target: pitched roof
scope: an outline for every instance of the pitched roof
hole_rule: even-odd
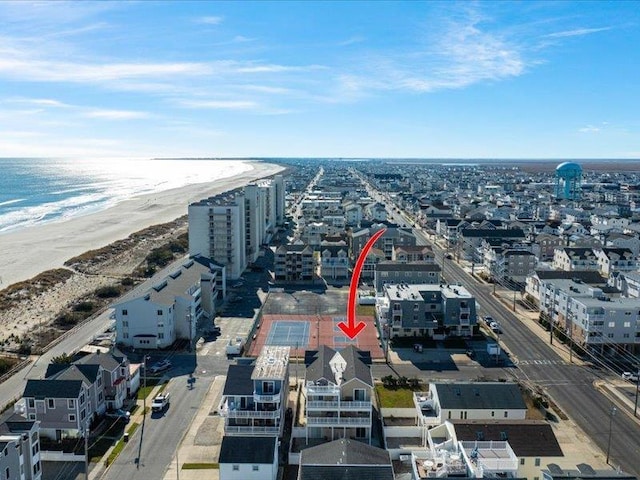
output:
[[[103,353],[95,353],[84,356],[75,361],[74,363],[87,365],[94,364],[102,366],[105,370],[109,371],[113,371],[117,369],[122,363],[123,357],[118,357],[108,352]]]
[[[51,377],[51,380],[83,380],[90,384],[95,383],[98,377],[101,366],[99,365],[80,365],[72,364],[65,369],[57,373]]]
[[[35,379],[28,380],[23,393],[23,397],[40,399],[49,398],[78,398],[82,389],[83,380],[57,380],[45,379],[43,380]]]
[[[391,467],[391,462],[390,457],[387,451],[364,443],[356,440],[343,438],[302,450],[300,462],[301,465],[330,466],[384,466]],[[327,478],[336,478],[332,476]]]
[[[349,345],[340,351],[341,356],[346,360],[346,367],[343,373],[343,382],[356,378],[368,385],[373,386],[372,376],[369,368],[362,360],[358,349],[356,349],[353,345]]]
[[[335,376],[332,371],[329,362],[337,352],[326,345],[322,345],[314,356],[316,358],[306,367],[306,380],[315,382],[323,378],[333,382],[335,382]]]
[[[562,450],[550,425],[543,421],[520,420],[522,421],[452,420],[458,440],[465,441],[474,441],[478,439],[478,432],[482,432],[484,441],[508,441],[514,452],[519,457],[556,457],[563,456]]]
[[[468,238],[474,237],[477,238],[491,237],[496,238],[524,238],[525,236],[524,232],[520,229],[516,228],[514,229],[464,229],[461,231],[461,235]]]
[[[340,355],[344,358],[346,365],[344,372],[342,374],[342,383],[356,378],[368,385],[373,386],[371,374],[369,367],[361,360],[366,356],[366,352],[362,352],[351,345],[339,351]],[[337,352],[325,345],[322,345],[316,354],[312,358],[316,358],[306,367],[306,380],[315,382],[323,378],[335,383],[336,379],[329,362],[334,357]]]
[[[218,462],[227,464],[231,463],[242,464],[273,464],[276,450],[276,446],[277,438],[273,437],[228,436],[223,436]]]
[[[223,395],[251,395],[254,389],[251,377],[254,367],[253,365],[229,365],[227,376],[224,387]]]
[[[471,410],[486,409],[526,409],[527,408],[519,388],[517,384],[513,383],[493,382],[471,382],[467,383],[434,383],[433,385],[436,390],[441,408],[450,409]]]

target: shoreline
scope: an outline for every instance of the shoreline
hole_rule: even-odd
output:
[[[2,269],[0,273],[0,291],[15,283],[29,279],[45,271],[57,268],[64,268],[64,262],[83,253],[109,245],[149,226],[173,221],[187,214],[188,203],[241,187],[256,180],[273,175],[285,170],[285,167],[274,164],[255,161],[246,161],[253,168],[235,176],[223,178],[210,182],[191,184],[176,188],[130,198],[104,210],[57,222],[48,223],[0,235],[0,257],[2,261]]]

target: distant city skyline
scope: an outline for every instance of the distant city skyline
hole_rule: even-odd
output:
[[[640,2],[446,2],[0,2],[0,157],[275,157],[531,159],[640,159],[640,50]]]

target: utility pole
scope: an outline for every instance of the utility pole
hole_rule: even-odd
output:
[[[85,480],[89,480],[89,456],[88,452],[89,426],[89,418],[91,417],[87,417],[85,425],[84,437],[85,471]]]
[[[606,462],[609,466],[610,452],[612,433],[612,421],[617,411],[616,407],[612,407],[610,414],[609,433],[608,440],[607,451]]]
[[[638,405],[638,392],[640,389],[640,367],[638,367],[638,371],[637,375],[638,377],[636,380],[635,403],[634,404],[634,417],[636,417]]]
[[[142,367],[143,369],[143,393],[144,391],[143,398],[143,416],[147,415],[146,414],[146,398],[147,394],[146,390],[147,368],[147,361],[148,355],[144,354]]]

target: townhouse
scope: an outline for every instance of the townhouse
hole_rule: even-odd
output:
[[[605,277],[609,277],[616,272],[630,272],[638,269],[638,262],[632,251],[626,248],[612,248],[606,247],[602,248],[594,249],[594,252],[600,273]]]
[[[566,247],[558,248],[554,251],[553,268],[558,270],[571,271],[578,271],[583,270],[598,271],[599,269],[598,260],[592,248]]]
[[[305,409],[305,435],[307,444],[312,439],[323,439],[330,441],[342,438],[356,439],[367,443],[371,443],[373,381],[369,367],[363,360],[367,356],[352,345],[336,351],[324,345],[316,352],[307,353],[308,364],[306,368],[304,385]]]
[[[276,281],[283,282],[313,282],[316,276],[316,260],[313,249],[309,246],[304,244],[290,244],[288,245],[281,245],[275,249],[274,258],[274,277]]]
[[[225,420],[224,425],[224,436],[255,436],[278,437],[282,436],[289,384],[289,362],[290,346],[265,346],[253,364],[242,364],[230,365],[224,387],[218,411]]]

